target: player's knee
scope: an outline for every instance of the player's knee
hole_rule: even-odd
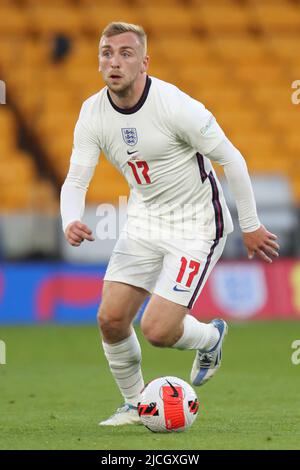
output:
[[[98,324],[102,333],[104,337],[110,336],[114,333],[118,333],[122,331],[124,327],[124,321],[121,316],[116,312],[109,310],[100,307],[100,308],[97,314],[97,318]]]
[[[159,347],[167,347],[171,346],[170,340],[169,339],[167,335],[160,331],[154,331],[150,333],[146,335],[145,334],[146,339],[154,346]]]
[[[167,347],[171,345],[169,336],[168,332],[163,329],[161,325],[151,322],[150,323],[146,320],[147,321],[142,321],[141,326],[142,331],[145,337],[153,346],[160,347]]]

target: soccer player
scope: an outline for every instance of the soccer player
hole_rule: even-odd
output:
[[[98,319],[104,351],[111,371],[125,402],[110,418],[98,424],[114,426],[139,422],[137,407],[139,394],[144,385],[141,369],[141,349],[131,322],[146,298],[151,297],[141,321],[141,330],[149,342],[155,346],[197,351],[191,372],[192,385],[202,385],[213,376],[220,366],[222,344],[228,328],[224,320],[216,319],[206,325],[188,313],[199,296],[210,273],[223,251],[227,236],[233,229],[231,218],[219,183],[211,163],[216,162],[223,166],[228,183],[235,198],[243,240],[250,259],[255,255],[269,263],[278,255],[277,237],[262,226],[258,218],[251,184],[244,158],[228,139],[211,113],[203,105],[172,85],[147,74],[148,62],[145,32],[141,26],[117,22],[108,25],[102,33],[99,49],[99,68],[107,86],[84,102],[74,131],[74,144],[69,171],[61,192],[61,212],[65,237],[72,246],[79,246],[85,240],[94,241],[91,230],[81,221],[84,212],[85,196],[101,150],[126,178],[131,190],[126,221],[112,254],[106,273]]]

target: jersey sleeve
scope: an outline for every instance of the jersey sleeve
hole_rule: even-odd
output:
[[[98,162],[99,156],[101,149],[99,138],[95,129],[94,128],[93,116],[89,116],[83,106],[80,113],[78,120],[76,124],[74,132],[73,147],[70,162],[79,165],[94,167]]]
[[[237,148],[226,138],[221,144],[220,144],[207,156],[210,160],[223,166],[229,187],[235,199],[238,213],[240,227],[243,232],[251,232],[257,230],[261,225],[257,215],[256,205],[251,182],[246,163],[243,157]]]
[[[188,95],[178,90],[178,99],[175,114],[175,126],[178,137],[187,143],[197,151],[204,155],[210,152],[216,148],[220,142],[224,141],[225,135],[212,113],[201,103],[192,98]]]
[[[72,163],[71,162],[69,171],[61,190],[60,199],[60,208],[62,221],[63,231],[65,231],[67,227],[71,222],[81,220],[84,213],[86,193],[94,172],[95,167],[91,167],[83,166]]]

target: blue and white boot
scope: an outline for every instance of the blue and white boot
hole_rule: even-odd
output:
[[[141,422],[138,413],[137,407],[131,404],[125,403],[124,405],[117,409],[113,415],[107,419],[99,423],[100,426],[117,426],[131,424],[141,424]]]
[[[219,368],[221,364],[222,352],[222,346],[223,342],[228,330],[227,324],[224,320],[220,319],[215,319],[210,322],[218,329],[220,335],[219,339],[217,343],[212,349],[208,350],[198,350],[193,364],[191,373],[190,378],[192,385],[199,386],[204,384],[216,373]]]

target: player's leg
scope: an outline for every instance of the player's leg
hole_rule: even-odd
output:
[[[115,247],[106,272],[101,306],[98,315],[99,326],[103,336],[103,348],[113,375],[126,404],[111,418],[99,424],[112,425],[126,424],[139,421],[136,406],[139,393],[144,385],[141,369],[141,349],[132,325],[132,321],[143,302],[152,290],[161,269],[162,261],[162,256],[152,249],[149,243],[126,237],[119,239]]]
[[[150,294],[145,289],[121,282],[111,281],[104,280],[101,305],[100,305],[97,316],[98,323],[102,334],[103,340],[106,344],[115,344],[123,341],[132,334],[132,322],[139,309],[146,298]]]
[[[155,294],[153,294],[149,303],[143,315],[141,323],[141,328],[144,335],[149,342],[155,346],[162,347],[176,347],[181,346],[180,349],[210,349],[216,344],[219,338],[219,332],[212,323],[207,324],[201,322],[189,314],[189,310],[186,306],[181,305]]]
[[[141,368],[141,349],[135,332],[132,326],[132,322],[135,316],[148,294],[144,289],[122,283],[110,281],[105,281],[102,296],[102,302],[97,316],[100,329],[102,336],[102,341],[104,352],[109,364],[110,369],[118,387],[124,399],[124,405],[110,418],[100,423],[103,425],[112,425],[129,424],[138,422],[138,418],[136,408],[139,394],[144,386],[143,378]]]
[[[187,314],[199,296],[212,269],[220,257],[226,242],[226,236],[216,241],[197,241],[195,245],[189,241],[182,247],[178,246],[177,254],[173,245],[169,254],[165,256],[163,268],[154,290],[154,293],[142,320],[142,330],[151,343],[160,346],[169,346],[179,349],[198,349],[191,374],[191,380],[194,385],[201,385],[214,375],[221,363],[221,353],[222,343],[227,330],[227,324],[222,320],[214,320],[208,324],[200,322],[192,316]]]

